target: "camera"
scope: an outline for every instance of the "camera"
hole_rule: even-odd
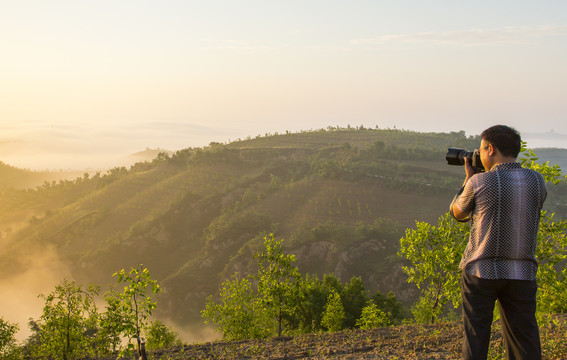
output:
[[[465,164],[465,158],[468,158],[470,163],[474,169],[476,173],[485,171],[480,158],[480,154],[478,149],[476,149],[472,152],[457,148],[449,148],[446,155],[446,158],[448,165],[456,165],[461,166]]]

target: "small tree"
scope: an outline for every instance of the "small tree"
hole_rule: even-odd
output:
[[[275,240],[274,235],[270,234],[264,238],[264,250],[256,254],[258,266],[258,293],[265,306],[273,310],[277,319],[278,329],[278,336],[282,335],[282,320],[286,317],[291,316],[293,312],[292,297],[295,288],[299,285],[300,275],[299,270],[293,265],[296,256],[283,254],[282,245],[283,240]]]
[[[330,290],[328,286],[316,276],[311,276],[307,273],[304,279],[300,280],[300,284],[292,298],[294,302],[294,312],[295,328],[305,333],[317,332],[323,330],[321,326],[321,320]]]
[[[231,340],[239,340],[253,338],[266,338],[272,334],[274,322],[273,317],[261,303],[255,293],[250,282],[247,278],[239,279],[238,274],[234,274],[231,279],[227,280],[222,283],[219,296],[221,301],[217,304],[210,295],[208,298],[205,309],[202,312],[202,316],[205,320],[205,324],[213,324],[217,327],[217,331],[222,332],[224,339]]]
[[[536,249],[536,256],[538,263],[538,311],[541,313],[567,313],[567,270],[566,266],[567,256],[567,221],[563,220],[559,221],[554,221],[554,215],[542,212],[540,223],[540,230],[538,234],[538,245]]]
[[[182,343],[177,332],[160,321],[156,320],[146,327],[145,331],[147,335],[147,349],[154,349],[165,348],[175,346],[183,344]]]
[[[19,329],[18,324],[12,324],[0,317],[0,358],[4,359],[8,359],[15,355],[15,346],[16,342],[15,335]]]
[[[385,313],[390,314],[389,319],[390,323],[394,325],[401,324],[403,320],[407,317],[407,310],[400,301],[396,298],[394,293],[390,291],[385,295],[378,291],[371,297],[371,301],[381,310]]]
[[[111,350],[112,353],[117,352],[120,348],[122,340],[122,335],[125,331],[128,321],[126,320],[128,316],[125,311],[119,294],[115,290],[110,290],[105,295],[106,307],[106,311],[100,315],[100,327],[98,337],[101,346]]]
[[[341,294],[343,305],[345,312],[345,319],[344,326],[347,328],[352,328],[356,326],[356,320],[360,318],[363,309],[366,305],[368,301],[368,294],[365,288],[361,277],[352,277],[348,283],[346,283]]]
[[[341,299],[340,294],[333,290],[332,290],[328,298],[323,315],[321,323],[327,330],[333,332],[338,331],[342,329],[345,317],[345,313],[343,305]]]
[[[416,222],[416,229],[407,229],[405,235],[400,241],[400,248],[398,255],[405,257],[410,261],[411,265],[403,267],[403,271],[408,275],[408,282],[416,284],[421,291],[421,297],[419,303],[412,310],[415,318],[421,322],[425,320],[423,313],[427,312],[427,322],[433,323],[441,315],[446,304],[450,302],[457,308],[461,302],[459,287],[460,272],[458,266],[468,239],[468,225],[456,222],[448,213],[439,219],[438,226],[436,227],[424,222]]]
[[[377,305],[370,301],[362,310],[361,317],[357,319],[356,324],[359,328],[364,329],[372,329],[372,328],[388,326],[391,324],[389,319],[390,317],[390,313],[385,312],[380,309]]]
[[[132,268],[128,273],[124,269],[112,275],[117,277],[119,284],[124,284],[124,289],[122,293],[116,293],[116,304],[119,304],[123,316],[122,329],[124,335],[129,339],[128,350],[132,350],[131,338],[136,337],[137,343],[137,351],[141,356],[141,331],[146,325],[153,311],[157,306],[157,302],[152,299],[151,293],[157,294],[161,291],[157,281],[152,279],[150,275],[149,270],[140,264],[137,268]]]
[[[86,289],[74,282],[64,280],[63,284],[56,286],[55,291],[47,295],[40,295],[45,301],[43,312],[38,323],[39,327],[40,341],[37,351],[39,356],[44,356],[54,359],[61,359],[65,360],[82,356],[93,353],[94,349],[93,339],[86,335],[90,329],[96,329],[98,313],[93,299],[99,292],[99,287],[91,285]]]

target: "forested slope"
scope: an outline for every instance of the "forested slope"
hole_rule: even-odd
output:
[[[263,237],[269,233],[283,239],[286,252],[296,254],[299,270],[313,274],[333,273],[345,282],[353,276],[361,276],[368,290],[393,291],[402,302],[413,300],[412,290],[406,285],[399,258],[395,255],[405,228],[413,226],[415,220],[433,222],[447,211],[449,202],[462,180],[463,168],[447,166],[444,157],[447,147],[454,146],[472,150],[479,142],[478,138],[465,136],[464,132],[444,134],[372,129],[331,129],[270,135],[223,144],[213,143],[204,148],[187,148],[172,155],[162,154],[151,162],[138,163],[130,168],[115,168],[105,174],[86,175],[73,181],[46,184],[35,189],[21,190],[2,186],[0,201],[0,275],[8,277],[33,269],[34,259],[49,250],[54,252],[74,279],[84,283],[108,284],[115,271],[142,263],[149,268],[165,290],[159,301],[158,310],[180,324],[197,322],[207,296],[216,292],[221,282],[235,272],[245,274],[253,268],[253,254],[261,247]]]

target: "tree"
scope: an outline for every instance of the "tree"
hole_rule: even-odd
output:
[[[317,332],[323,330],[321,323],[322,316],[326,304],[330,289],[323,281],[319,280],[317,276],[311,276],[307,273],[304,279],[300,280],[300,284],[292,298],[294,302],[293,306],[294,310],[294,314],[292,326],[304,333]]]
[[[87,334],[88,330],[96,329],[98,315],[94,299],[99,292],[99,287],[90,284],[87,289],[83,289],[81,285],[64,280],[62,284],[56,286],[54,291],[47,295],[40,295],[45,301],[43,312],[38,323],[39,327],[40,341],[37,351],[39,356],[44,356],[53,359],[61,359],[66,360],[94,353],[94,339]]]
[[[257,297],[248,278],[239,278],[238,274],[234,274],[230,279],[223,282],[219,294],[220,301],[218,303],[214,301],[212,296],[208,297],[205,309],[201,312],[206,324],[212,324],[216,326],[218,332],[222,332],[224,340],[239,340],[255,338],[266,338],[272,334],[274,326],[273,317],[261,303]]]
[[[153,300],[151,293],[157,294],[161,291],[157,281],[152,279],[148,270],[141,263],[137,268],[133,268],[128,272],[124,269],[114,274],[117,278],[119,284],[125,284],[124,289],[122,293],[116,293],[115,303],[119,307],[123,317],[122,328],[123,333],[129,339],[128,350],[132,350],[131,338],[136,337],[138,354],[141,355],[141,331],[146,325],[153,311],[157,306],[157,301]]]
[[[19,329],[18,324],[12,324],[0,317],[0,357],[3,359],[9,359],[13,354],[15,350],[15,346],[16,342],[15,335]]]
[[[116,291],[110,290],[105,294],[106,310],[100,317],[100,327],[98,336],[100,344],[113,352],[114,353],[120,349],[122,339],[122,335],[125,331],[127,315],[126,314],[119,295]]]
[[[403,320],[407,317],[406,314],[407,311],[401,302],[396,298],[394,293],[390,291],[385,295],[378,291],[371,297],[371,301],[381,310],[385,313],[390,314],[389,319],[390,323],[396,325],[401,324]]]
[[[459,287],[460,272],[458,266],[468,239],[468,225],[456,222],[448,213],[439,218],[437,228],[425,222],[416,222],[416,229],[407,229],[405,235],[400,241],[400,248],[398,255],[405,257],[412,264],[403,267],[403,271],[408,275],[408,282],[416,284],[421,292],[421,299],[411,311],[418,322],[428,322],[433,323],[442,313],[446,304],[450,301],[455,308],[459,306],[461,301]]]
[[[294,289],[299,285],[300,275],[299,270],[293,265],[296,256],[283,254],[282,245],[283,240],[275,240],[273,233],[264,238],[264,250],[254,255],[257,260],[258,268],[257,281],[258,279],[258,293],[264,305],[273,310],[277,319],[278,329],[278,336],[282,335],[282,322],[285,317],[289,317],[293,315],[292,296]]]
[[[540,230],[538,233],[538,245],[536,249],[536,256],[538,263],[538,308],[539,312],[550,313],[567,313],[567,269],[565,266],[567,259],[567,220],[555,221],[554,214],[549,214],[543,211],[540,222]]]
[[[345,315],[344,326],[347,328],[353,328],[356,326],[356,322],[360,317],[362,313],[362,310],[366,305],[368,301],[368,295],[363,283],[361,277],[352,277],[349,283],[346,283],[341,294]]]
[[[345,313],[340,295],[340,294],[333,290],[332,290],[327,300],[323,314],[321,324],[329,331],[334,332],[343,329],[343,325],[345,317]]]
[[[390,325],[390,313],[385,312],[382,310],[375,304],[370,300],[369,303],[363,308],[361,313],[361,317],[356,320],[356,324],[359,328],[364,329],[372,329],[372,328],[388,326]]]

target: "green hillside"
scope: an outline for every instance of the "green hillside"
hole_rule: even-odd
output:
[[[262,245],[262,238],[270,232],[285,240],[286,251],[296,254],[300,270],[313,274],[333,273],[345,282],[353,276],[362,276],[367,289],[387,292],[392,290],[400,300],[408,302],[414,299],[414,290],[406,285],[399,258],[395,255],[400,237],[416,220],[434,222],[448,210],[448,205],[463,177],[463,168],[446,165],[444,158],[447,147],[454,146],[472,149],[478,146],[479,139],[460,133],[422,133],[394,130],[330,128],[326,130],[270,135],[223,144],[213,143],[204,148],[188,148],[171,155],[162,154],[151,162],[138,163],[130,168],[116,168],[103,175],[84,176],[72,181],[45,184],[30,191],[3,186],[0,190],[0,275],[6,278],[30,269],[31,258],[47,249],[54,251],[78,282],[108,284],[114,271],[144,263],[165,290],[159,301],[159,311],[181,324],[197,323],[207,295],[216,293],[221,281],[235,272],[246,274],[253,266],[253,255]],[[555,205],[560,211],[562,199]]]

